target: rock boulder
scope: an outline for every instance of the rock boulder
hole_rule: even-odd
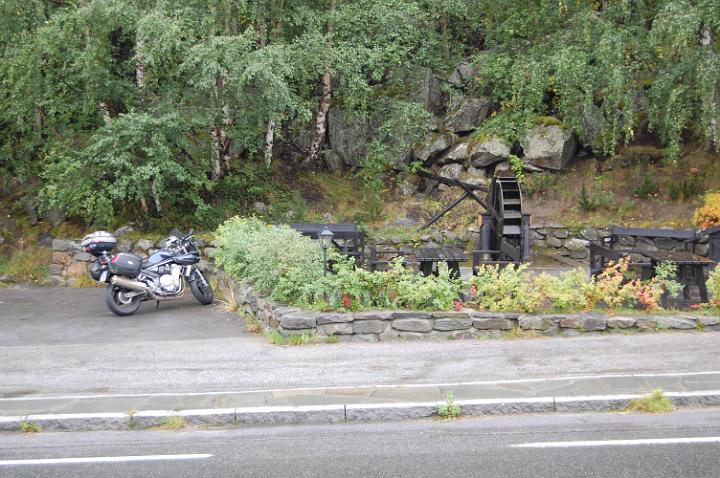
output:
[[[480,168],[484,168],[503,161],[510,155],[511,149],[511,145],[503,140],[496,138],[490,138],[472,145],[469,152],[469,156],[473,166]]]
[[[528,131],[520,142],[523,149],[526,162],[532,165],[547,169],[556,170],[562,170],[576,153],[577,144],[574,133],[570,130],[564,129],[556,125],[539,125]]]
[[[431,163],[446,151],[455,143],[456,137],[450,133],[433,133],[426,136],[414,150],[413,155],[415,159],[424,163],[425,164],[429,164]]]
[[[456,133],[473,131],[486,119],[490,112],[492,103],[490,99],[486,98],[459,97],[451,102],[448,114],[445,121],[445,125],[448,130]]]

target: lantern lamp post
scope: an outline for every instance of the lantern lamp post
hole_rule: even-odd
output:
[[[328,270],[327,261],[327,249],[331,246],[334,235],[326,226],[319,234],[320,242],[321,247],[323,251],[323,276],[327,275]]]

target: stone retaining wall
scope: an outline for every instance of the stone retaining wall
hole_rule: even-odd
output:
[[[411,340],[501,338],[511,330],[532,331],[545,336],[575,336],[584,333],[625,333],[675,329],[680,330],[720,330],[720,317],[681,315],[636,315],[609,316],[601,314],[555,314],[533,315],[517,313],[485,312],[466,310],[455,312],[392,311],[374,311],[339,313],[311,311],[270,301],[260,295],[250,286],[231,278],[223,270],[217,270],[218,289],[227,297],[231,298],[245,314],[261,322],[264,327],[274,329],[284,336],[312,334],[322,337],[335,336],[339,342],[372,342],[398,340]]]
[[[599,242],[606,238],[610,237],[610,228],[587,228],[579,230],[570,228],[560,225],[552,224],[548,225],[535,225],[531,226],[532,249],[553,249],[561,255],[580,260],[589,258],[588,244],[592,242]],[[685,241],[665,238],[637,238],[630,236],[619,236],[618,245],[624,248],[634,248],[641,251],[676,250],[685,250]],[[707,237],[698,239],[695,249],[695,253],[702,256],[707,256],[709,248]]]

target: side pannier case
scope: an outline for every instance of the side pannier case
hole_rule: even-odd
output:
[[[97,231],[85,236],[81,242],[81,246],[85,251],[97,256],[113,250],[117,243],[117,239],[110,233],[106,231]]]
[[[133,279],[137,277],[141,271],[143,259],[138,255],[131,253],[120,253],[114,256],[109,266],[110,272],[116,275],[119,275]]]

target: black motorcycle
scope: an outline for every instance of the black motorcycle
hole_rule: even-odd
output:
[[[95,232],[86,236],[81,243],[84,250],[94,255],[98,259],[89,272],[95,281],[107,284],[105,301],[109,309],[118,316],[128,316],[135,313],[143,301],[155,300],[160,301],[182,298],[187,283],[196,299],[203,305],[211,304],[214,298],[212,287],[197,265],[200,261],[200,253],[193,239],[192,229],[188,235],[183,235],[174,228],[165,242],[165,247],[144,259],[136,254],[123,252],[112,256],[111,251],[115,248],[117,241],[113,235],[104,231]]]

